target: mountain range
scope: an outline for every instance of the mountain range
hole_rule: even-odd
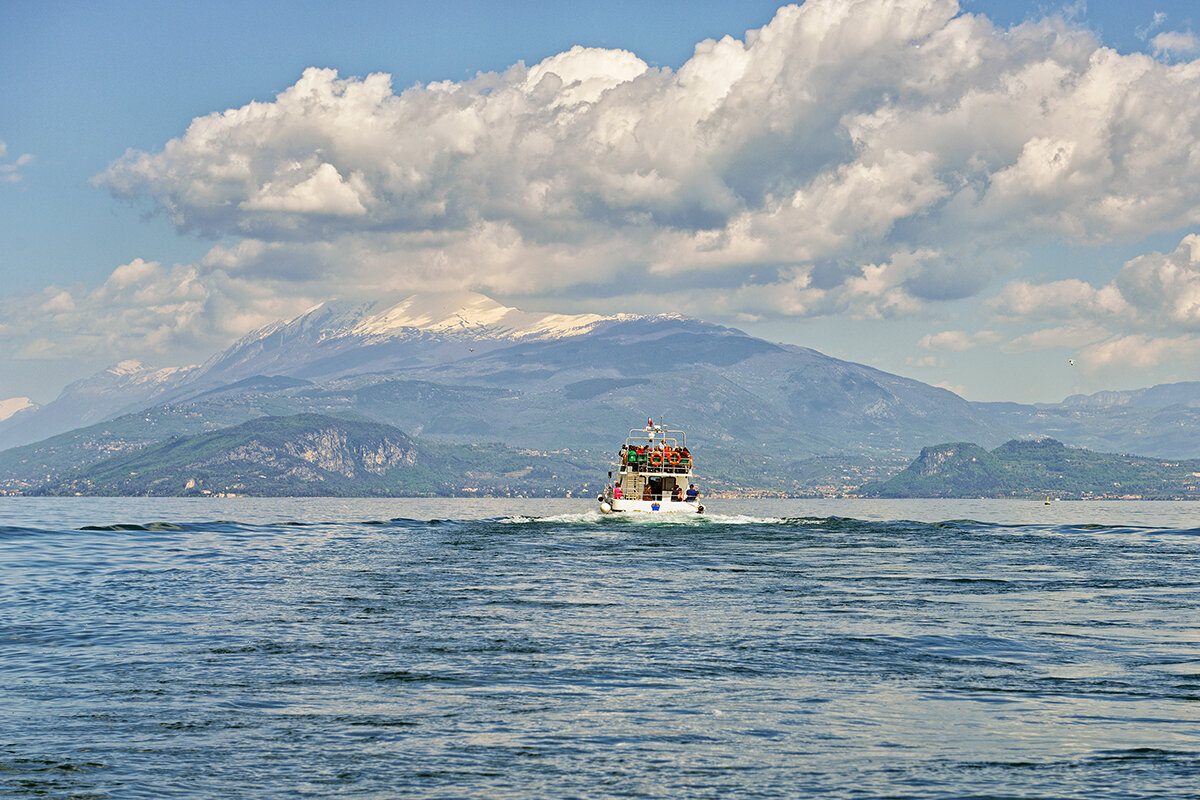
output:
[[[686,430],[705,479],[729,488],[763,486],[779,491],[802,491],[821,486],[848,486],[899,472],[924,446],[944,441],[972,441],[991,448],[1010,439],[1051,436],[1072,446],[1169,458],[1200,455],[1200,382],[1071,398],[1054,405],[969,402],[951,392],[798,346],[765,341],[738,330],[676,315],[572,315],[518,311],[473,292],[412,296],[395,303],[329,302],[253,332],[199,366],[158,369],[127,360],[67,387],[51,404],[20,409],[0,423],[0,488],[26,486],[178,437],[206,434],[261,418],[314,414],[390,425],[420,443],[455,445],[490,443],[517,451],[561,454],[571,464],[581,457],[602,474],[626,432],[651,416]]]
[[[394,496],[461,495],[482,491],[495,496],[539,493],[563,496],[597,478],[588,465],[496,445],[445,445],[418,443],[393,426],[360,419],[338,418],[313,413],[288,416],[263,416],[221,430],[170,439],[63,470],[52,479],[26,487],[26,494],[189,496],[240,494],[259,496]]]

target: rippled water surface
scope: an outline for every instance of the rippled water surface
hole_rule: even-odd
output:
[[[1049,797],[1078,798],[1200,797],[1200,506],[1188,503],[1123,503],[710,501],[707,516],[669,524],[602,518],[585,501],[128,500],[0,498],[0,797],[491,797]]]

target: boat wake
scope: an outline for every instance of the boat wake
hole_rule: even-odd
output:
[[[528,524],[532,523],[571,524],[613,526],[663,526],[686,527],[710,527],[718,525],[750,525],[799,524],[801,520],[776,517],[764,517],[736,514],[729,515],[715,514],[654,514],[650,513],[632,514],[607,514],[596,511],[545,516],[535,516],[515,515],[504,518],[500,522],[510,524]],[[819,521],[814,518],[813,523]]]

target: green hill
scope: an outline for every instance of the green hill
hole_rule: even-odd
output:
[[[1053,439],[1012,440],[989,452],[972,443],[950,443],[924,448],[918,458],[902,472],[885,481],[865,484],[862,489],[863,495],[882,497],[1037,497],[1045,495],[1068,498],[1200,499],[1200,460],[1170,461],[1138,456],[1101,453],[1066,446]]]
[[[498,444],[476,445],[419,444],[395,427],[363,419],[351,419],[315,414],[266,416],[214,432],[176,437],[73,469],[26,492],[30,494],[139,495],[179,496],[232,494],[262,496],[402,496],[518,493],[559,495],[596,481],[598,476],[586,459],[580,464],[564,456],[516,450]]]

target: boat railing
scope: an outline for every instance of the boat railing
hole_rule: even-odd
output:
[[[623,471],[644,473],[689,474],[694,464],[692,457],[686,448],[669,445],[660,445],[652,449],[646,448],[639,452],[637,446],[629,443],[619,454],[619,463]]]

